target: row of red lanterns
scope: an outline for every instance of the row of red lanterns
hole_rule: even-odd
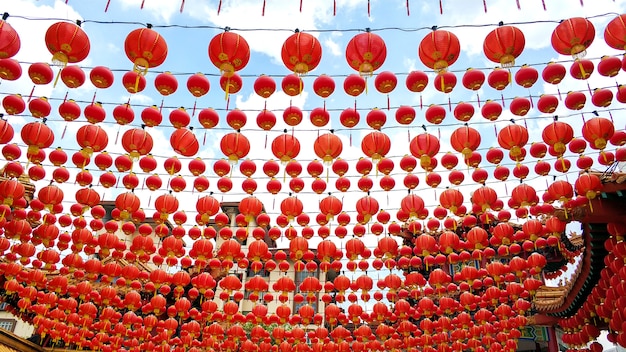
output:
[[[149,69],[160,66],[167,56],[167,45],[164,38],[149,26],[134,30],[125,39],[125,52],[130,61],[134,64],[133,71],[139,74],[134,83],[134,91],[138,90],[139,81]],[[78,63],[86,58],[91,48],[88,37],[78,24],[67,22],[57,22],[48,29],[45,36],[47,48],[53,56],[53,61],[60,63],[64,66],[69,63]],[[243,37],[233,32],[226,31],[212,38],[208,47],[208,57],[227,81],[238,71],[246,66],[250,58],[249,45]],[[363,33],[359,33],[351,39],[346,48],[346,58],[348,65],[361,75],[369,75],[381,67],[385,60],[387,52],[384,40],[378,35],[368,29]],[[460,54],[460,46],[458,38],[452,32],[435,28],[432,32],[426,35],[419,44],[418,56],[425,66],[438,72],[444,71],[457,60]],[[552,34],[552,46],[558,53],[578,58],[582,57],[595,38],[595,28],[589,20],[579,17],[575,17],[563,21],[557,25]],[[288,69],[297,74],[304,74],[316,68],[321,60],[322,51],[320,41],[311,34],[297,31],[283,43],[282,54],[283,62]],[[513,26],[503,25],[496,28],[487,35],[484,42],[484,52],[488,59],[505,67],[512,66],[525,47],[525,39],[522,31]],[[18,34],[6,21],[2,20],[3,25],[0,37],[2,58],[10,58],[18,52],[21,45]],[[626,45],[621,34],[626,31],[622,15],[610,21],[605,29],[604,38],[608,45],[622,51]]]

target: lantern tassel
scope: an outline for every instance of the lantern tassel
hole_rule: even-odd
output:
[[[97,91],[94,91],[94,94],[92,98],[91,104],[94,104],[95,102],[96,97],[97,93]]]
[[[185,1],[186,0],[182,0],[179,12],[182,13],[184,9]]]
[[[367,7],[368,18],[369,16],[370,18],[371,10],[371,4],[370,0],[368,0]]]
[[[192,117],[196,116],[195,115],[196,110],[197,98],[194,102],[194,103],[192,111]]]
[[[140,6],[140,9],[143,9],[144,8],[145,0],[142,0],[142,2]]]
[[[546,8],[545,0],[542,0],[542,4],[544,11],[548,10]]]
[[[336,0],[334,0],[333,3],[333,16],[336,16]]]
[[[61,139],[63,139],[67,130],[67,122],[62,133]]]
[[[561,91],[560,93],[560,89],[557,85],[557,91],[559,98],[560,102],[562,100]]]
[[[110,0],[108,0],[106,5],[105,8],[104,12],[107,12],[110,4]]]
[[[218,4],[217,14],[219,15],[221,10],[222,2],[222,0],[220,0]]]
[[[477,104],[479,108],[481,107],[481,103],[479,94],[478,93],[476,94],[477,98]]]
[[[300,1],[299,11],[302,12],[302,9],[303,1],[301,0]]]
[[[121,124],[118,128],[118,130],[116,134],[115,144],[118,144],[118,140],[121,127]]]
[[[588,91],[591,97],[592,94],[593,95],[592,91],[588,82],[587,80],[586,84],[587,84]],[[583,70],[582,67],[581,70]],[[586,76],[586,74],[583,75]]]
[[[424,109],[423,108],[423,101],[421,93],[420,95],[420,110]]]
[[[452,111],[451,103],[451,99],[449,95],[448,97],[448,101],[449,111]]]
[[[439,4],[440,14],[443,14],[443,7],[442,0],[439,0]]]
[[[410,16],[410,13],[409,0],[406,0],[406,6],[407,12],[407,16]]]
[[[390,98],[388,94],[387,95],[387,109],[389,112],[390,108]]]
[[[265,0],[263,1],[262,10],[262,16],[266,15],[265,14],[265,10],[266,2]]]
[[[516,0],[516,2],[518,10],[521,10],[520,1],[518,0]]]
[[[30,93],[28,98],[27,101],[28,102],[30,102],[34,93],[35,87],[36,87],[34,84],[33,86]]]
[[[531,108],[534,108],[534,102],[532,96],[531,92],[530,94],[530,88],[529,90],[529,98],[531,106]]]
[[[501,98],[502,106],[505,107],[506,107],[505,100],[503,95],[501,92]]]
[[[483,0],[483,2],[484,12],[487,13],[487,5],[486,0]]]
[[[207,133],[205,130],[203,138],[203,146],[204,146],[206,142],[206,137]]]

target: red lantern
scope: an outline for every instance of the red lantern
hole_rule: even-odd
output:
[[[30,122],[23,126],[21,130],[21,136],[22,140],[28,147],[28,154],[34,154],[38,153],[41,149],[48,148],[54,141],[54,133],[48,126],[41,122]]]
[[[385,157],[389,151],[391,146],[391,141],[389,137],[384,133],[379,131],[374,131],[367,134],[363,139],[361,143],[361,148],[364,154],[372,159],[376,162]]]
[[[622,50],[626,49],[626,14],[623,14],[616,17],[608,23],[606,27],[605,26],[604,37],[603,35],[605,41],[610,47],[618,50]]]
[[[542,77],[545,82],[552,84],[556,84],[560,83],[566,74],[566,68],[562,64],[553,62],[549,62],[544,68],[542,72]]]
[[[462,78],[462,82],[463,86],[467,89],[473,90],[475,91],[481,88],[484,83],[485,79],[484,73],[480,70],[474,69],[469,67],[465,72]]]
[[[170,143],[174,151],[179,154],[186,157],[190,157],[195,155],[199,150],[199,143],[192,131],[188,129],[184,128],[179,128],[174,131],[170,137]]]
[[[592,23],[587,19],[580,17],[575,17],[562,21],[554,30],[551,37],[551,45],[559,54],[566,55],[570,55],[575,58],[581,58],[585,56],[586,50],[593,41],[595,37],[595,29]]]
[[[26,105],[21,95],[17,94],[11,94],[4,97],[2,101],[2,105],[5,111],[9,115],[15,115],[20,114],[25,111]],[[78,113],[80,116],[80,108],[78,108]]]
[[[416,157],[420,159],[420,164],[423,166],[430,166],[433,159],[439,151],[440,147],[440,143],[437,137],[431,134],[426,133],[422,133],[411,140],[409,147],[411,154]]]
[[[493,62],[500,63],[504,67],[510,67],[514,65],[516,59],[522,52],[525,46],[525,38],[521,30],[513,26],[499,26],[488,34],[485,39],[483,45],[483,50],[487,58]]]
[[[480,133],[476,130],[468,126],[458,128],[452,132],[450,139],[451,144],[454,150],[463,154],[465,158],[469,158],[473,151],[474,151],[479,147],[481,140]]]
[[[175,76],[169,72],[164,72],[157,74],[154,80],[154,84],[156,89],[161,95],[166,96],[170,95],[175,93],[178,87],[178,82]]]
[[[255,81],[253,87],[256,94],[263,98],[268,98],[275,92],[276,88],[276,83],[272,77],[261,74]]]
[[[374,83],[377,90],[382,93],[385,94],[391,93],[397,85],[397,78],[393,72],[387,71],[383,71],[378,74],[375,79]]]
[[[134,121],[135,116],[133,110],[129,104],[122,104],[117,106],[113,110],[113,116],[117,123],[121,125],[125,125],[130,123]]]
[[[521,154],[521,149],[525,146],[528,141],[529,136],[528,131],[525,127],[520,125],[513,124],[505,127],[498,132],[497,139],[500,146],[505,149],[510,150],[510,154],[516,161]]]
[[[521,86],[525,88],[529,88],[533,86],[536,82],[538,78],[538,71],[533,67],[527,65],[523,65],[516,73],[514,78],[516,83]]]
[[[556,96],[547,94],[542,94],[539,99],[537,103],[537,109],[543,113],[550,114],[554,112],[558,106],[559,102],[558,98]]]
[[[194,97],[198,98],[205,95],[210,89],[210,83],[208,79],[203,73],[197,73],[190,76],[187,81],[187,89]]]
[[[591,60],[583,59],[579,59],[574,62],[570,68],[570,74],[574,79],[584,80],[588,79],[594,70],[594,65]]]
[[[288,162],[297,157],[300,151],[300,143],[296,137],[290,134],[284,133],[273,140],[271,148],[274,156],[284,163]]]
[[[615,130],[614,126],[612,121],[608,119],[600,117],[594,117],[584,123],[582,130],[582,134],[585,140],[590,144],[591,148],[595,149],[602,150],[606,147],[607,143],[613,135]]]
[[[296,30],[296,33],[287,38],[282,47],[281,56],[285,66],[296,74],[305,74],[314,69],[315,69],[321,60],[322,52],[322,48],[318,39],[311,34],[300,32]]]
[[[0,59],[10,58],[14,56],[20,49],[21,44],[19,36],[17,32],[10,24],[6,22],[6,14],[1,21],[0,19]]]
[[[367,30],[366,33],[361,33],[354,36],[349,42],[346,47],[346,59],[350,67],[362,74],[372,75],[374,71],[378,69],[384,62],[386,58],[386,46],[384,40],[379,36]]]
[[[508,86],[510,82],[509,83],[510,77],[509,79],[510,74],[508,70],[496,67],[488,76],[487,79],[489,86],[497,90],[502,90]]]
[[[141,92],[145,89],[146,85],[146,81],[145,77],[138,72],[134,71],[129,71],[124,74],[122,78],[122,83],[124,87],[128,92],[132,94]]]
[[[68,22],[57,22],[49,27],[45,35],[45,40],[47,48],[53,56],[52,61],[64,66],[68,63],[76,63],[84,60],[90,52],[90,44],[89,39],[85,32],[76,24]]]
[[[602,183],[600,179],[597,175],[588,173],[582,173],[575,182],[576,193],[587,198],[590,201],[596,197],[602,190]]]
[[[366,196],[357,200],[355,207],[358,215],[363,216],[363,223],[369,222],[372,217],[379,211],[379,206],[378,201],[374,198],[370,196]]]
[[[78,66],[74,65],[64,67],[61,71],[60,74],[61,79],[68,88],[77,88],[83,85],[86,79],[85,74],[82,69]]]
[[[256,122],[259,127],[264,130],[267,131],[271,130],[276,124],[276,117],[274,113],[266,109],[263,109],[257,116]]]
[[[426,73],[422,71],[411,71],[407,76],[406,81],[406,85],[410,92],[422,92],[428,84],[428,77]]]
[[[104,66],[95,66],[90,72],[90,79],[93,85],[97,88],[104,89],[109,88],[113,84],[114,80],[114,76],[111,70]]]
[[[335,83],[333,79],[329,75],[322,74],[315,79],[313,84],[313,88],[316,94],[322,98],[326,98],[331,95],[334,91],[335,87]]]
[[[365,91],[366,83],[365,79],[361,76],[357,74],[351,74],[345,78],[344,83],[344,90],[348,95],[356,97]]]
[[[445,93],[449,93],[453,90],[456,85],[457,81],[456,75],[452,72],[446,71],[440,71],[437,75],[433,81],[433,83],[438,91]]]
[[[76,138],[78,145],[82,148],[81,153],[86,156],[91,156],[95,152],[100,152],[106,148],[108,144],[108,136],[105,130],[97,125],[87,124],[89,125],[84,125],[79,128],[76,134]]]
[[[315,141],[314,144],[314,150],[317,156],[321,159],[326,163],[331,163],[335,159],[340,156],[343,148],[343,145],[339,137],[331,133],[321,134]]]
[[[151,152],[153,145],[153,140],[151,136],[147,131],[143,129],[136,128],[128,130],[123,134],[122,139],[122,145],[125,151],[129,153],[132,159],[137,159],[141,156],[146,155]]]
[[[0,79],[12,81],[16,80],[20,78],[22,74],[22,69],[20,64],[17,60],[4,58],[5,59],[0,59]]]
[[[529,112],[531,108],[531,104],[530,100],[524,97],[515,97],[511,102],[509,108],[512,113],[517,116],[524,116]]]
[[[125,39],[124,46],[125,52],[128,58],[133,64],[133,70],[141,76],[143,76],[147,73],[148,69],[157,67],[163,63],[167,57],[168,49],[165,39],[161,36],[148,25],[148,27],[136,29],[130,32]]]
[[[597,107],[608,107],[611,103],[613,99],[613,93],[610,89],[606,88],[596,88],[593,92],[591,99],[593,105]]]
[[[227,31],[217,35],[211,39],[208,48],[208,54],[211,61],[220,71],[225,77],[232,77],[236,71],[243,69],[248,63],[250,56],[250,49],[246,40],[238,34]]]
[[[54,78],[54,74],[49,64],[45,63],[34,63],[29,66],[28,73],[30,78],[34,84],[41,85],[45,85],[50,83]]]
[[[614,56],[608,56],[604,55],[606,56],[602,56],[600,61],[598,64],[598,71],[602,76],[609,77],[613,77],[617,75],[620,71],[622,66],[622,62],[618,57]]]
[[[223,136],[220,142],[220,146],[221,150],[230,162],[236,163],[238,160],[247,156],[250,150],[250,143],[248,139],[242,134],[233,132]]]
[[[436,71],[441,71],[446,70],[448,66],[452,65],[458,58],[460,53],[460,44],[457,36],[451,32],[444,30],[435,30],[425,36],[420,43],[418,52],[421,62],[426,66]]]
[[[487,100],[481,109],[481,113],[484,118],[488,120],[493,121],[497,120],[501,114],[503,109],[502,106],[498,102],[490,100]]]
[[[586,96],[584,93],[577,91],[571,91],[573,92],[568,92],[565,99],[565,106],[570,110],[578,110],[582,109],[585,105],[586,101]]]

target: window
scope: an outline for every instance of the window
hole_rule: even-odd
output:
[[[248,278],[255,277],[253,276],[258,275],[264,278],[269,278],[270,274],[270,272],[265,270],[266,269],[262,269],[256,273],[252,270],[253,269],[249,267],[247,268],[246,277]]]
[[[319,277],[319,270],[311,272],[307,270],[303,270],[295,273],[295,282],[296,288],[295,292],[300,294],[300,285],[304,280],[305,278],[310,277]],[[294,304],[294,313],[297,313],[300,307],[309,303],[305,299],[303,302]],[[317,313],[318,307],[318,302],[316,301],[310,304]]]
[[[13,332],[15,328],[16,324],[17,321],[13,319],[0,319],[0,328],[8,331]]]
[[[9,304],[5,302],[1,302],[0,305],[0,311],[5,311],[8,305]]]

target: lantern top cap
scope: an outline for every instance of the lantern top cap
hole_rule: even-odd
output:
[[[8,16],[9,18],[9,14],[8,12],[4,12],[2,16],[2,20],[7,20]]]

